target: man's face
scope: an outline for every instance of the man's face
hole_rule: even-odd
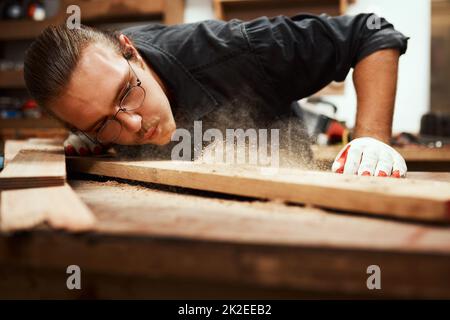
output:
[[[92,44],[84,49],[80,60],[72,76],[67,89],[51,108],[56,115],[94,138],[106,119],[110,119],[119,109],[120,98],[123,96],[129,80],[131,85],[136,85],[136,77],[130,68],[126,60],[112,49],[102,44]],[[126,145],[147,144],[163,145],[168,143],[176,127],[170,105],[162,83],[158,77],[147,65],[139,56],[139,61],[129,61],[137,76],[141,81],[141,86],[146,92],[145,98],[140,108],[127,112],[119,112],[116,119],[121,123],[122,127],[120,135],[113,143]]]

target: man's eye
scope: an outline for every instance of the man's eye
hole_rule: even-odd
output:
[[[121,95],[120,93],[119,97],[119,101],[122,101],[128,92],[129,92],[131,85],[129,82],[123,91],[122,89]]]

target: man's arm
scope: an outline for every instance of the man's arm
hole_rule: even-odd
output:
[[[353,80],[357,95],[357,112],[354,133],[354,138],[365,137],[372,137],[388,144],[391,136],[392,122],[395,100],[397,77],[399,55],[399,51],[395,49],[387,49],[373,53],[359,62],[354,69]]]
[[[356,139],[350,142],[338,155],[332,168],[333,171],[347,174],[399,176],[405,176],[406,170],[403,158],[387,144],[390,139],[396,87],[398,59],[407,49],[407,37],[394,29],[393,25],[384,19],[372,14],[360,14],[355,16],[346,16],[332,17],[324,15],[299,15],[289,18],[281,16],[270,18],[260,18],[244,24],[245,30],[249,45],[257,59],[269,84],[280,101],[293,101],[311,95],[333,81],[343,81],[351,68],[354,68],[354,81],[358,97],[358,112],[356,124]],[[370,22],[378,21],[376,27]]]
[[[386,49],[375,52],[361,60],[355,67],[353,75],[353,80],[357,96],[357,112],[354,133],[355,140],[346,145],[338,155],[333,163],[332,170],[339,173],[351,174],[400,177],[405,176],[407,169],[405,161],[399,153],[388,145],[391,137],[393,116],[396,91],[399,51],[395,49]]]

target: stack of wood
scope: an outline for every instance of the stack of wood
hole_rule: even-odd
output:
[[[95,221],[94,215],[78,197],[66,182],[66,171],[64,149],[61,141],[50,139],[31,139],[27,141],[19,141],[7,140],[5,146],[5,168],[0,174],[0,230],[5,231],[14,231],[28,229],[44,224],[48,224],[52,227],[75,231],[84,231],[90,229]]]

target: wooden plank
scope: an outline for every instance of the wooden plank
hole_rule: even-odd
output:
[[[345,212],[332,212],[317,208],[287,204],[276,201],[263,201],[211,194],[199,192],[183,192],[183,190],[144,184],[131,185],[125,182],[107,181],[71,180],[71,185],[80,197],[92,210],[99,220],[95,227],[95,233],[112,235],[155,238],[153,237],[175,238],[206,241],[219,241],[237,244],[258,244],[312,247],[324,249],[353,249],[351,250],[394,252],[450,255],[450,226],[436,225],[420,223],[407,223],[390,219],[381,219],[377,217],[356,215]]]
[[[65,229],[76,232],[89,230],[95,222],[94,216],[86,206],[73,191],[70,186],[63,181],[63,185],[51,187],[31,188],[35,185],[41,186],[48,181],[39,180],[36,182],[27,182],[27,189],[12,190],[0,192],[0,230],[9,232],[13,231],[29,229],[41,224],[46,223],[54,228]],[[5,150],[5,157],[8,161],[5,171],[10,172],[8,167],[17,165],[18,156],[26,152],[46,152],[59,151],[62,145],[60,141],[53,139],[31,139],[27,141],[6,141]],[[14,161],[8,163],[12,157]],[[63,176],[65,177],[65,168]]]
[[[65,158],[63,144],[60,142],[48,139],[31,139],[23,149],[19,151],[15,157],[9,161],[8,165],[0,174],[0,190],[43,186],[41,187],[63,185],[66,177],[65,168]]]
[[[271,176],[260,172],[260,168],[242,168],[216,164],[216,165],[178,161],[123,161],[73,157],[68,159],[68,169],[73,171],[188,188],[259,198],[278,199],[289,202],[308,204],[327,208],[411,219],[446,222],[450,222],[450,183],[433,181],[412,180],[372,177],[364,177],[340,175],[327,172],[319,172],[280,168]]]
[[[4,165],[6,168],[6,166],[17,154],[27,143],[27,141],[25,140],[6,140],[4,149],[5,161]]]
[[[67,183],[62,186],[1,191],[0,213],[1,217],[0,222],[1,226],[1,230],[6,232],[30,229],[41,224],[47,223],[50,227],[60,229],[66,229],[74,232],[81,231],[85,231],[91,229],[95,221],[94,217],[84,203],[83,204]]]

